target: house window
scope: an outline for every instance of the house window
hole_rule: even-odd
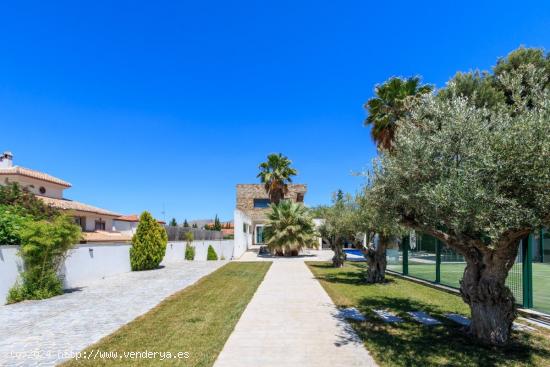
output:
[[[243,232],[246,233],[248,232],[247,223],[243,223]]]
[[[86,229],[86,224],[85,217],[74,217],[74,223],[79,226],[81,227],[82,231],[85,231]]]
[[[100,230],[105,231],[106,225],[105,221],[104,221],[100,219],[95,221],[95,230]]]
[[[254,199],[254,208],[268,208],[270,203],[270,199],[265,199],[261,198],[263,199]]]
[[[299,193],[298,192],[296,201],[299,202],[303,202],[304,200],[304,195],[303,193]]]

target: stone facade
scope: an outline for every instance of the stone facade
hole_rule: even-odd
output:
[[[250,217],[255,223],[261,223],[265,221],[265,216],[269,209],[265,208],[254,208],[254,199],[269,199],[263,184],[238,184],[237,188],[236,209],[240,210]],[[285,199],[290,199],[295,202],[304,202],[304,197],[307,191],[307,186],[303,184],[290,184],[288,193],[285,195]]]

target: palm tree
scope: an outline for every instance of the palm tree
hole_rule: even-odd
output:
[[[407,112],[407,101],[432,91],[433,87],[429,85],[421,85],[419,77],[413,77],[406,79],[393,77],[381,85],[376,86],[375,91],[376,96],[368,100],[364,107],[368,111],[368,116],[365,122],[365,126],[372,125],[371,134],[379,149],[391,150],[399,119],[405,116]]]
[[[271,212],[267,215],[268,220],[264,232],[266,244],[272,253],[288,256],[297,255],[304,247],[308,248],[317,247],[315,224],[306,207],[301,204],[293,202],[289,200],[283,200],[278,204],[270,204]]]
[[[288,191],[288,184],[292,182],[292,178],[290,177],[297,175],[297,171],[290,166],[292,162],[285,156],[280,153],[278,154],[272,154],[268,155],[267,160],[259,165],[260,172],[257,177],[259,177],[264,185],[265,189],[269,196],[271,203],[278,204],[284,197],[284,196]]]
[[[392,150],[395,134],[401,118],[405,117],[409,110],[412,102],[420,98],[423,94],[430,93],[434,88],[429,85],[422,85],[419,77],[412,77],[405,79],[394,77],[388,80],[383,84],[376,86],[375,91],[376,96],[368,100],[364,107],[367,109],[368,115],[364,125],[372,127],[371,134],[379,149],[387,152]],[[398,244],[394,237],[387,233],[380,232],[380,242],[376,256],[369,259],[369,274],[375,275],[367,279],[371,282],[379,282],[383,281],[386,266],[385,259],[386,248],[398,246]]]

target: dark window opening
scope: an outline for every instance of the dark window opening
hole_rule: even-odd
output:
[[[95,230],[100,230],[105,231],[106,226],[105,221],[100,220],[96,220],[95,223]]]
[[[86,224],[85,217],[74,217],[74,220],[75,224],[81,227],[82,231],[86,231]]]
[[[270,203],[270,199],[254,199],[254,208],[268,208]]]
[[[304,200],[304,194],[300,193],[299,194],[298,192],[296,201],[299,202],[303,202]]]

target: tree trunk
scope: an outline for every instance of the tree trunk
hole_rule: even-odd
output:
[[[504,257],[496,257],[494,251],[490,250],[483,254],[478,250],[474,249],[466,258],[467,265],[464,272],[464,277],[461,282],[460,291],[463,299],[471,308],[471,324],[468,330],[472,335],[486,344],[497,345],[505,345],[509,340],[513,322],[517,315],[517,310],[513,294],[505,284],[505,280],[517,254],[517,250]]]
[[[366,283],[383,283],[385,280],[385,274],[387,262],[386,257],[386,250],[390,237],[380,235],[380,239],[378,245],[374,248],[369,248],[363,252],[367,260],[367,264],[368,266],[366,274]]]
[[[343,245],[342,241],[338,240],[336,240],[333,245],[332,248],[334,252],[334,255],[332,259],[333,263],[333,267],[338,267],[336,268],[342,267],[344,266],[345,256],[345,254],[343,250]]]
[[[284,193],[282,190],[276,189],[269,193],[270,198],[270,202],[276,205],[277,205],[281,202],[280,201],[284,199]]]

